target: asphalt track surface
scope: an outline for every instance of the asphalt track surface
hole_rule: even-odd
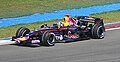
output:
[[[4,45],[0,46],[0,62],[120,62],[120,37],[119,32],[120,34],[120,28],[119,30],[115,30],[109,31],[106,32],[106,37],[103,39],[93,39],[81,41],[68,43],[57,43],[55,46],[51,47],[46,47],[42,46],[38,47],[26,47],[14,45]]]

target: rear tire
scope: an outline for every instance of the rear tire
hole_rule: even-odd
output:
[[[46,46],[54,46],[55,44],[55,35],[52,33],[48,32],[44,32],[42,36],[41,43],[41,45]]]
[[[105,36],[105,30],[104,26],[103,26],[100,24],[95,24],[92,28],[92,38],[97,39],[103,39]]]

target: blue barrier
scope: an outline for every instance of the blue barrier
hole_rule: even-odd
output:
[[[36,22],[39,22],[47,20],[60,19],[64,17],[64,14],[71,14],[73,16],[89,16],[87,15],[98,13],[111,11],[115,10],[119,10],[120,8],[120,3],[115,3],[117,4],[111,4],[100,6],[94,6],[86,8],[74,9],[63,10],[51,12],[49,13],[37,13],[32,15],[26,16],[21,17],[11,18],[0,19],[0,27],[4,27],[18,24],[24,24]]]

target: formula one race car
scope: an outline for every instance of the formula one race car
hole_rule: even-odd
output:
[[[40,28],[39,28],[35,30],[30,31],[28,28],[22,27],[19,28],[16,33],[16,36],[13,36],[12,39],[13,41],[17,41],[15,42],[20,45],[33,44],[37,44],[45,46],[54,46],[56,42],[62,42],[73,41],[85,39],[91,39],[89,38],[98,39],[103,39],[105,35],[105,30],[104,26],[103,19],[93,17],[85,16],[79,16],[75,19],[76,18],[71,18],[73,19],[77,21],[78,21],[77,24],[78,25],[64,26],[58,26],[58,24],[52,24],[54,25],[50,27]]]

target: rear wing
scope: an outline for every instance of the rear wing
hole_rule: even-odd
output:
[[[100,24],[104,25],[103,20],[104,19],[94,17],[86,16],[78,16],[77,19],[79,22],[88,22],[96,24]]]

